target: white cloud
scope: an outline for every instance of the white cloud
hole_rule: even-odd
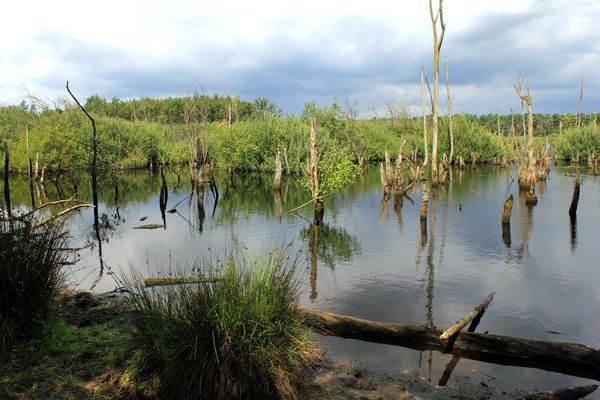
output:
[[[314,99],[326,101],[334,94],[360,99],[365,110],[369,100],[394,96],[420,100],[419,76],[421,65],[432,76],[432,31],[428,1],[329,2],[312,0],[299,4],[270,1],[214,3],[149,1],[145,3],[110,0],[96,4],[71,1],[45,2],[36,0],[28,3],[11,3],[6,6],[6,23],[0,26],[0,34],[11,39],[0,42],[0,102],[19,103],[22,85],[36,87],[39,93],[52,98],[64,94],[64,84],[68,79],[83,95],[117,93],[121,96],[178,96],[185,86],[197,80],[211,93],[241,93],[243,98],[268,97],[289,112],[299,112],[304,101]],[[499,100],[498,95],[507,96],[517,75],[524,67],[532,85],[544,90],[572,87],[575,98],[582,73],[591,86],[600,76],[596,66],[600,57],[599,36],[600,3],[593,1],[540,0],[492,2],[465,0],[444,4],[444,18],[447,28],[441,56],[448,55],[451,85],[456,85],[456,94],[464,92],[465,112],[486,113],[488,104],[513,101],[509,98]],[[571,103],[570,98],[558,112],[566,112]],[[558,107],[555,99],[546,99],[549,106]],[[545,100],[539,99],[541,109]]]

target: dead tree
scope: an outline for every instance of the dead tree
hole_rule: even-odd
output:
[[[452,165],[454,153],[454,147],[453,126],[452,113],[450,96],[449,89],[448,63],[447,57],[446,55],[445,62],[446,79],[447,87],[448,108],[449,124],[450,146],[450,154],[448,163]]]
[[[424,146],[425,158],[423,162],[423,168],[427,167],[428,161],[428,147],[427,124],[427,119],[426,106],[424,94],[424,72],[421,72],[421,93],[423,113],[423,119],[424,141]],[[415,159],[416,161],[416,156]]]
[[[443,9],[442,4],[443,0],[439,0],[439,8],[435,16],[433,11],[432,0],[429,1],[430,11],[430,15],[433,29],[434,47],[434,83],[432,108],[433,124],[433,128],[432,161],[432,185],[438,185],[438,164],[437,160],[438,140],[439,123],[438,122],[438,109],[439,87],[439,55],[443,40],[445,31],[445,25],[443,19]],[[437,29],[438,20],[439,20],[441,31],[439,39]]]

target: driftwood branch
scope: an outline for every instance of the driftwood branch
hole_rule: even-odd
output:
[[[302,319],[304,326],[314,329],[316,333],[401,346],[419,350],[435,350],[470,359],[504,365],[514,365],[551,371],[600,381],[600,351],[580,344],[526,339],[500,335],[460,332],[450,341],[439,339],[442,330],[421,326],[378,322],[300,308],[297,316]]]
[[[35,228],[46,224],[66,214],[79,208],[86,207],[94,207],[94,206],[88,203],[84,203],[86,204],[80,204],[76,205],[64,210],[59,213],[52,216],[32,226]]]
[[[484,196],[476,191],[472,189],[471,190],[471,191],[479,195],[480,196],[482,197],[480,198],[484,198]]]
[[[314,202],[316,200],[320,200],[324,199],[334,193],[330,193],[328,194],[323,196],[319,196],[315,198],[314,198],[307,202],[303,204],[302,205],[287,211],[288,213],[292,213],[292,212],[302,208],[309,204]]]
[[[440,339],[444,340],[448,339],[456,334],[463,328],[479,315],[483,313],[489,304],[492,300],[494,295],[497,292],[493,292],[482,302],[475,307],[474,307],[472,311],[450,328],[440,335]]]

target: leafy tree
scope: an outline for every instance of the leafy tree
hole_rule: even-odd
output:
[[[268,118],[275,117],[281,117],[282,113],[283,113],[282,109],[278,107],[275,103],[269,103],[269,99],[260,97],[253,102],[254,109],[257,115],[262,118],[264,123]]]

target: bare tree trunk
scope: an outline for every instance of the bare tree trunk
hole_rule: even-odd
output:
[[[317,156],[316,133],[317,120],[313,117],[311,120],[311,157],[310,161],[311,179],[311,185],[312,195],[314,200],[315,214],[315,224],[319,225],[322,221],[324,212],[323,203],[322,199],[319,198],[319,187],[317,169]]]
[[[281,188],[281,183],[282,169],[280,153],[279,151],[276,156],[276,166],[275,170],[274,187],[275,190],[280,190]]]
[[[443,21],[443,8],[442,6],[443,0],[439,0],[439,8],[434,18],[432,0],[429,1],[430,9],[430,15],[433,29],[434,45],[434,94],[432,106],[433,124],[432,165],[432,185],[436,186],[438,183],[438,163],[437,159],[439,126],[438,115],[439,83],[439,55],[443,40],[445,31],[445,25]],[[440,22],[441,32],[440,37],[438,42],[437,27],[438,17]]]
[[[497,125],[498,137],[500,137],[500,121],[499,108],[497,108]]]
[[[11,204],[10,199],[9,176],[9,152],[8,143],[5,143],[5,163],[4,186],[4,192],[6,207],[7,212],[10,217],[11,215]]]
[[[229,101],[229,105],[228,120],[228,127],[230,130],[231,126],[231,119],[232,105],[231,101]]]
[[[527,94],[522,93],[521,87],[516,84],[513,84],[521,100],[528,104],[528,131],[527,148],[529,153],[529,157],[528,164],[529,162],[528,175],[526,181],[529,183],[530,187],[528,202],[536,204],[537,200],[535,197],[535,163],[533,151],[533,122],[532,99],[529,92],[529,84],[527,84]],[[519,176],[520,181],[518,185],[523,186],[523,180],[521,176]],[[522,172],[524,169],[522,165],[521,170]]]
[[[581,127],[582,123],[582,103],[583,91],[584,77],[582,74],[582,79],[580,97],[578,110],[577,125],[579,127]]]
[[[488,306],[496,292],[493,292],[480,303],[474,307],[472,311],[454,325],[445,331],[440,335],[440,339],[445,340],[449,339],[455,335],[474,319],[479,315],[483,313]]]
[[[525,116],[524,102],[522,98],[521,97],[522,111],[522,119],[523,133],[523,137],[527,136],[526,135],[526,131]],[[523,68],[522,77],[519,81],[519,77],[518,76],[519,87],[521,90],[524,84],[524,70]]]
[[[380,165],[380,176],[383,188],[384,194],[384,195],[388,195],[389,193],[389,188],[387,179],[383,162],[381,162]]]
[[[580,188],[581,180],[579,174],[578,174],[574,182],[574,189],[572,198],[572,202],[569,210],[569,214],[571,218],[574,218],[576,215],[578,204],[580,192]]]
[[[427,188],[427,186],[425,186],[423,190],[422,205],[421,204],[420,220],[422,221],[427,220],[427,213],[429,197],[429,192]]]
[[[425,158],[423,164],[423,168],[427,166],[428,162],[428,148],[427,125],[427,121],[426,106],[424,94],[424,72],[421,72],[421,92],[423,112],[423,120],[424,140],[424,144]]]
[[[451,107],[451,103],[449,89],[448,63],[447,57],[446,55],[445,62],[446,79],[447,87],[448,106],[449,122],[450,146],[449,164],[452,164],[453,160],[454,152],[454,145],[453,128],[453,124]]]
[[[391,162],[389,150],[386,150],[385,154],[386,166],[386,175],[387,185],[389,189],[393,186],[393,182],[394,172],[391,165]]]
[[[401,145],[397,159],[396,159],[394,175],[394,194],[397,196],[403,196],[404,192],[403,183],[402,173],[401,168],[402,164],[403,152],[405,145],[405,140],[403,140]]]
[[[593,124],[594,127],[596,124],[595,118],[595,114],[593,110],[593,101],[594,89],[594,85],[592,89],[591,100],[591,107],[590,120],[590,124],[594,123]],[[592,120],[592,116],[593,114],[593,118]]]

